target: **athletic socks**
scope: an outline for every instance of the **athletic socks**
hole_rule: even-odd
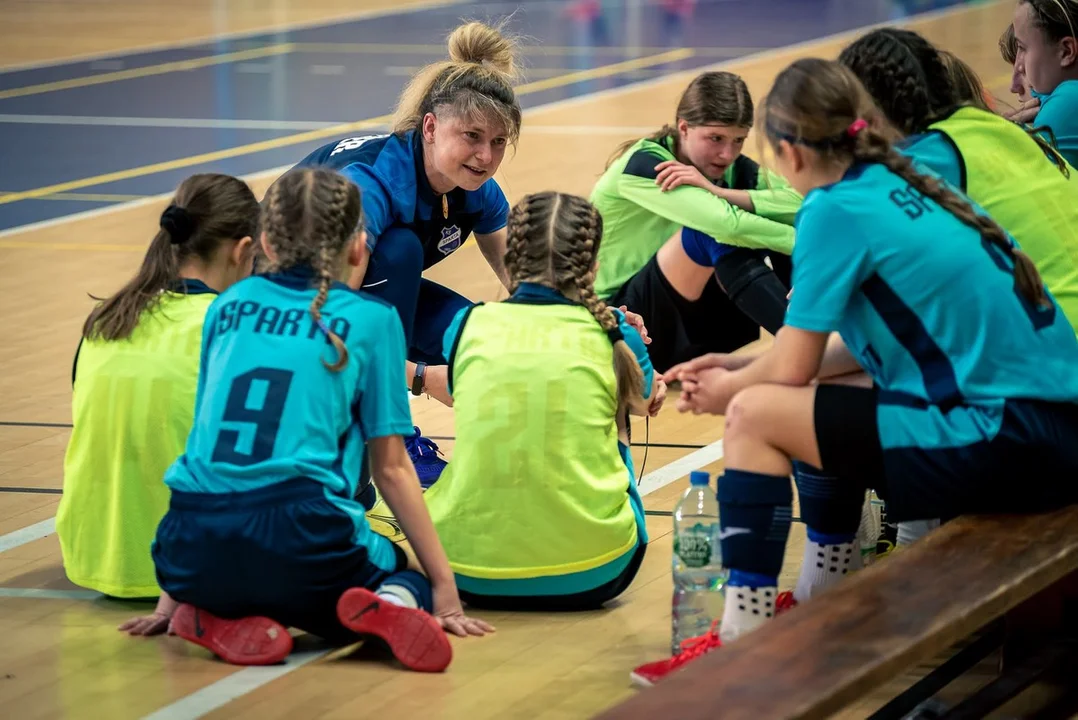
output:
[[[807,531],[808,537],[806,543],[800,574],[793,594],[798,603],[803,603],[822,590],[835,584],[849,573],[862,568],[863,564],[855,533],[836,535],[826,535],[818,532],[810,527]]]
[[[769,576],[735,570],[731,570],[725,593],[724,610],[719,635],[723,643],[728,643],[742,635],[755,629],[775,616],[775,603],[778,595],[777,576]]]
[[[415,609],[419,609],[419,601],[410,589],[401,585],[394,585],[384,584],[376,592],[377,596],[395,605]]]

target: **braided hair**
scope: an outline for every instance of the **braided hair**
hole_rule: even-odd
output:
[[[896,151],[886,137],[873,127],[878,119],[878,109],[855,75],[838,62],[810,58],[796,61],[779,75],[770,94],[761,107],[767,139],[776,150],[781,140],[811,147],[826,162],[848,161],[881,164],[968,226],[978,231],[983,239],[1013,259],[1016,287],[1033,306],[1047,306],[1049,302],[1043,283],[1032,260],[1011,241],[1003,229],[991,218],[976,211],[970,203],[934,177],[921,174],[914,167],[910,159]]]
[[[905,136],[927,132],[931,124],[947,118],[962,106],[973,105],[991,111],[986,105],[980,81],[964,63],[956,57],[940,51],[922,36],[910,30],[888,27],[868,33],[845,48],[840,54],[838,62],[852,71],[892,125]],[[1056,148],[1041,135],[1047,128],[1026,128],[1026,132],[1065,176],[1070,176],[1067,164]]]
[[[317,276],[317,293],[308,310],[309,314],[336,350],[337,359],[334,363],[322,362],[329,370],[336,372],[344,368],[350,358],[347,349],[340,337],[326,326],[321,313],[331,287],[339,274],[341,254],[355,235],[362,219],[362,209],[358,187],[337,172],[322,168],[303,168],[291,171],[277,180],[267,192],[264,202],[263,227],[267,242],[276,257],[268,264],[267,269],[273,271],[304,265],[312,266]]]
[[[579,196],[554,192],[543,192],[527,196],[514,206],[508,222],[505,262],[510,278],[510,293],[524,282],[537,283],[557,290],[567,297],[577,300],[585,307],[614,342],[614,361],[619,408],[627,406],[631,398],[640,397],[643,392],[643,374],[634,354],[620,335],[618,320],[612,308],[596,295],[594,288],[595,263],[602,237],[602,219],[595,207]]]

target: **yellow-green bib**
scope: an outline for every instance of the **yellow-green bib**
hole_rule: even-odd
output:
[[[619,453],[616,423],[616,384],[611,341],[586,308],[577,305],[505,303],[478,305],[465,320],[451,363],[456,432],[452,460],[425,498],[454,572],[471,577],[491,579],[531,578],[587,571],[613,561],[633,549],[638,541],[637,525],[628,490],[632,475]]]

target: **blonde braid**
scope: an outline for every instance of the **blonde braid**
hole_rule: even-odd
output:
[[[636,399],[643,396],[644,382],[642,370],[633,352],[620,336],[618,320],[613,310],[594,291],[594,266],[601,240],[600,215],[592,205],[582,198],[566,195],[568,212],[572,218],[572,227],[577,229],[570,241],[568,249],[569,277],[564,279],[575,286],[575,294],[613,341],[615,375],[617,383],[618,409],[626,407]],[[554,217],[552,226],[561,227]],[[562,284],[563,278],[558,277],[558,285]]]
[[[311,236],[318,250],[313,265],[319,277],[318,291],[309,308],[309,313],[330,341],[337,353],[337,360],[331,364],[322,359],[323,364],[331,371],[338,372],[347,365],[349,358],[348,350],[341,338],[327,327],[322,319],[321,310],[328,298],[328,292],[334,281],[333,269],[341,244],[340,238],[348,197],[348,181],[339,177],[337,182],[327,189],[329,196],[326,202],[318,204],[322,212],[310,207],[311,200],[319,193],[316,189],[308,188],[308,221],[311,226]]]

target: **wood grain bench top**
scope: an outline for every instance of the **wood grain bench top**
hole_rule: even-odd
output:
[[[756,631],[701,658],[600,716],[604,718],[638,718],[650,720],[815,718],[829,716],[916,663],[930,658],[1078,568],[1078,505],[1048,514],[1013,516],[964,516],[944,525],[915,544],[872,565],[791,612],[777,618]]]

